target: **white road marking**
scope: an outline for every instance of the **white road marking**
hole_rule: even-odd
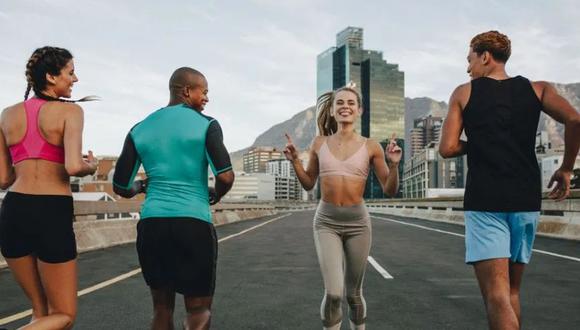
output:
[[[218,239],[218,243],[241,235],[248,232],[270,223],[286,217],[290,215],[290,213],[283,215],[272,219],[255,226],[249,228],[238,233],[230,235],[219,240]]]
[[[371,265],[376,269],[378,273],[382,275],[385,279],[394,279],[394,277],[387,272],[372,256],[368,256],[367,260],[368,260]]]
[[[92,286],[79,291],[78,290],[77,296],[79,297],[90,293],[126,279],[135,275],[141,272],[141,268],[136,269],[108,280],[104,281]],[[248,232],[256,229],[270,223],[286,217],[292,214],[289,213],[269,220],[257,225],[244,230],[238,233],[227,236],[218,240],[218,243],[222,242],[227,240],[241,235]],[[25,311],[0,319],[0,325],[4,325],[21,319],[26,317],[32,315],[32,309],[30,309]]]
[[[420,228],[426,230],[442,233],[446,234],[460,237],[464,237],[465,235],[438,229],[420,225],[405,222],[388,218],[381,217],[375,216],[371,217],[381,220],[393,222],[398,223],[404,225]],[[532,251],[537,253],[542,254],[548,255],[556,257],[573,261],[580,262],[580,258],[559,254],[543,250],[533,249]]]

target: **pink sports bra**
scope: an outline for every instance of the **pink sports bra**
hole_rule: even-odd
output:
[[[326,140],[322,144],[318,153],[319,163],[319,177],[330,176],[344,176],[357,177],[366,179],[369,172],[369,156],[366,144],[366,138],[365,141],[362,145],[353,155],[342,161],[338,159],[331,153]]]
[[[27,159],[42,159],[59,163],[64,163],[64,147],[54,145],[45,140],[40,133],[38,126],[38,114],[41,106],[47,102],[47,101],[37,98],[32,98],[24,102],[27,126],[25,135],[23,139],[17,143],[9,147],[9,150],[14,164]]]

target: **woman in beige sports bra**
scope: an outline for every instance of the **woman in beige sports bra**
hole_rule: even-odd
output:
[[[324,329],[340,329],[342,318],[341,304],[346,286],[346,297],[350,308],[349,315],[351,329],[365,329],[366,304],[362,294],[362,283],[371,244],[371,227],[369,214],[364,204],[363,195],[370,165],[372,165],[386,195],[394,196],[398,190],[398,165],[401,158],[401,150],[392,138],[386,150],[389,167],[385,161],[385,153],[378,142],[365,138],[354,131],[354,124],[362,112],[360,95],[353,88],[344,87],[335,91],[321,95],[317,101],[319,134],[312,143],[309,152],[309,162],[305,170],[298,156],[298,151],[292,142],[290,136],[286,135],[288,142],[284,151],[287,159],[291,161],[301,184],[307,190],[311,190],[320,176],[321,199],[314,218],[314,237],[325,288],[325,293],[321,307],[321,316]]]

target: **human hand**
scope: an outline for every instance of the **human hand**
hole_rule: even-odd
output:
[[[385,151],[386,156],[389,163],[397,167],[402,157],[402,150],[397,144],[396,139],[396,135],[397,134],[393,133],[388,145],[386,146]]]
[[[145,193],[147,192],[148,182],[148,178],[145,179],[141,180],[140,181],[140,188],[139,192],[141,193]]]
[[[90,171],[90,173],[91,175],[95,173],[98,167],[98,159],[94,157],[93,152],[90,150],[89,149],[87,157],[83,156],[83,159],[88,166]]]
[[[289,134],[285,133],[285,136],[287,140],[287,143],[283,151],[287,159],[291,161],[294,161],[298,159],[298,151],[293,142]]]
[[[211,187],[208,187],[209,199],[209,204],[212,205],[213,205],[219,202],[220,200],[217,195],[215,188]]]
[[[552,187],[555,182],[556,184],[552,190],[548,195],[548,197],[557,201],[561,201],[565,199],[569,196],[570,192],[570,182],[572,171],[563,170],[562,168],[559,168],[553,175],[549,181],[548,188]]]

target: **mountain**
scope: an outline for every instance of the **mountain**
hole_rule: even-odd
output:
[[[295,115],[290,119],[275,125],[259,135],[251,146],[237,151],[230,154],[234,170],[243,170],[242,156],[251,148],[258,146],[272,146],[282,150],[286,144],[284,133],[288,133],[291,137],[294,143],[300,151],[305,151],[310,145],[315,135],[316,130],[315,113],[315,106],[311,106]]]
[[[538,131],[544,130],[547,131],[549,140],[554,148],[561,147],[564,143],[564,126],[542,112],[539,124]],[[556,83],[552,83],[560,95],[570,102],[573,107],[578,111],[580,111],[580,83],[564,84]]]
[[[308,148],[315,134],[316,129],[315,114],[315,107],[313,106],[298,113],[291,118],[268,129],[258,137],[250,147],[231,153],[232,162],[235,170],[240,170],[243,168],[242,159],[242,155],[252,147],[259,146],[272,146],[281,149],[285,146],[286,142],[284,135],[285,132],[289,133],[299,150],[304,151]],[[421,97],[417,98],[405,98],[405,140],[409,141],[409,131],[413,125],[413,120],[428,115],[445,117],[448,109],[447,103],[442,101],[437,101],[427,97]],[[542,113],[538,130],[547,130],[553,148],[563,144],[564,132],[563,126]],[[560,94],[569,101],[576,110],[580,110],[580,83],[566,84],[552,83]],[[410,147],[405,150],[409,151]]]

